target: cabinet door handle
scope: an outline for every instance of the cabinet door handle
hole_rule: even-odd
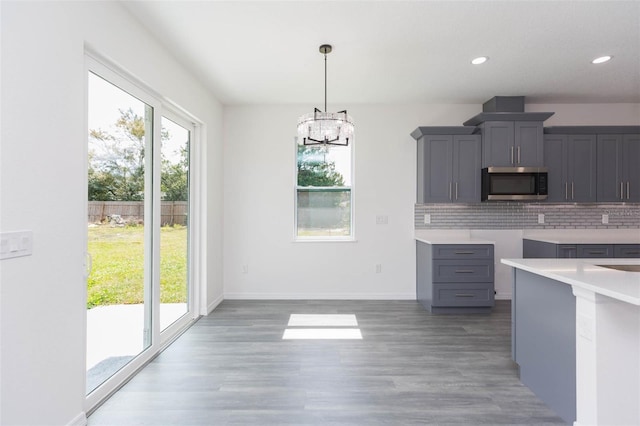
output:
[[[597,250],[593,251],[588,251],[588,254],[605,254],[605,251],[603,250]]]
[[[568,182],[565,182],[565,200],[569,199],[568,198]]]
[[[456,182],[455,185],[455,199],[458,200],[458,182]]]
[[[574,182],[572,182],[571,187],[571,199],[574,200]]]
[[[452,182],[450,182],[449,185],[449,199],[452,200]]]
[[[517,148],[517,163],[520,164],[521,162],[521,148],[519,145]]]
[[[511,151],[510,153],[511,157],[511,164],[514,164],[514,148],[512,145],[510,149]]]
[[[456,294],[455,297],[474,297],[474,295],[472,294],[459,293],[461,294]]]
[[[458,274],[463,274],[474,273],[474,271],[472,270],[456,270],[455,272],[456,274],[460,273]]]
[[[630,183],[631,182],[627,181],[626,186],[626,195],[627,199],[630,199]]]
[[[620,185],[620,197],[623,201],[624,197],[623,183],[621,180]]]

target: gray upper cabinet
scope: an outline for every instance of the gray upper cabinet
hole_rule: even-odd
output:
[[[640,135],[636,134],[598,134],[597,139],[597,202],[640,202],[640,167]]]
[[[418,162],[417,203],[475,202],[479,202],[481,186],[480,182],[481,176],[480,162],[481,156],[481,140],[479,135],[436,135],[426,134],[418,139]]]
[[[488,121],[480,124],[483,148],[482,157],[482,167],[535,167],[543,165],[543,121]]]
[[[548,202],[595,202],[597,185],[596,174],[596,157],[597,153],[596,142],[596,135],[584,135],[572,134],[568,135],[548,134],[544,136],[544,164],[548,169]]]

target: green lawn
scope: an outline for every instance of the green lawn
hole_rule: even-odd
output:
[[[121,304],[134,304],[143,303],[144,266],[143,262],[144,256],[144,226],[111,227],[107,225],[88,228],[88,248],[93,260],[92,271],[88,279],[88,291],[87,308],[104,305]],[[187,227],[178,226],[172,227],[162,227],[160,242],[160,295],[161,303],[185,303],[187,299]]]

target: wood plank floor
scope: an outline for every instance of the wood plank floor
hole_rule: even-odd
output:
[[[510,304],[501,300],[491,315],[431,315],[415,301],[224,301],[212,314],[201,319],[118,392],[89,417],[89,425],[325,425],[402,425],[409,424],[458,425],[499,424],[520,425],[566,424],[550,410],[527,388],[519,382],[515,366],[510,359]],[[355,314],[363,340],[281,340],[291,314]]]

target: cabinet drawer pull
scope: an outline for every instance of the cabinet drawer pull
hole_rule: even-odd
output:
[[[624,254],[629,255],[639,255],[640,253],[640,251],[625,251]]]
[[[455,273],[461,273],[459,274],[466,273],[464,274],[469,273],[474,273],[474,271],[472,270],[456,270]]]
[[[456,294],[455,297],[474,297],[474,295],[472,294],[464,294],[460,293],[462,294]]]
[[[455,254],[474,254],[474,252],[470,251],[455,251]]]
[[[605,251],[603,250],[599,250],[595,251],[588,251],[588,254],[605,254]]]

